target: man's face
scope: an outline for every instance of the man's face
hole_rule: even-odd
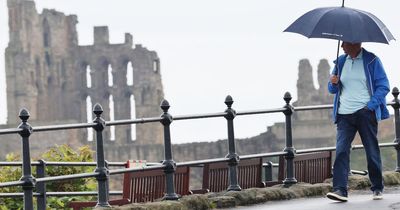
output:
[[[342,47],[344,52],[347,54],[353,55],[358,53],[360,51],[361,47],[361,43],[357,43],[343,42],[341,46]]]

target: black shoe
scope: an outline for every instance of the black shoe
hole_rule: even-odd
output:
[[[347,202],[348,198],[347,199],[347,195],[345,195],[342,191],[338,190],[335,190],[337,191],[327,193],[326,197],[327,196],[330,199],[337,201],[343,202]]]
[[[377,190],[373,192],[373,200],[379,200],[383,199],[382,192]]]

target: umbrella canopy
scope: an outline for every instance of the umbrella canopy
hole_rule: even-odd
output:
[[[306,13],[290,25],[284,32],[292,32],[301,34],[309,38],[323,38],[339,40],[352,43],[371,42],[385,43],[388,44],[390,40],[395,40],[392,34],[384,24],[374,15],[365,11],[349,8],[343,6],[341,7],[327,7],[314,9]]]

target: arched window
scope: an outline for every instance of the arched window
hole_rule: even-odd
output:
[[[114,121],[115,120],[114,113],[115,115],[114,110],[114,104],[113,97],[111,94],[109,97],[109,104],[110,121]],[[110,139],[111,141],[115,141],[115,126],[110,126]]]
[[[108,86],[111,87],[113,86],[113,75],[111,65],[108,65]]]
[[[133,69],[132,64],[133,63],[129,62],[127,64],[127,84],[128,86],[132,86],[133,84]]]
[[[87,118],[87,122],[91,122],[93,121],[92,116],[92,102],[90,96],[87,96],[86,101],[86,108]],[[87,141],[93,141],[93,137],[94,133],[93,132],[93,128],[87,128]]]
[[[130,114],[131,119],[135,119],[136,117],[136,113],[135,100],[134,95],[131,95],[130,98]],[[136,124],[131,124],[131,140],[134,141],[136,140]]]
[[[92,86],[91,71],[89,64],[86,68],[86,80],[87,88],[91,88]]]

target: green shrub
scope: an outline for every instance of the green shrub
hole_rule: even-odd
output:
[[[77,151],[75,151],[67,145],[56,146],[41,155],[40,159],[44,159],[45,161],[60,162],[93,162],[93,151],[87,146],[80,147]],[[84,179],[75,179],[60,181],[48,182],[46,185],[47,192],[56,192],[87,191],[94,191],[96,188],[96,183],[94,178],[88,178]],[[67,166],[46,166],[46,176],[56,176],[81,173],[92,172],[94,171],[95,167],[79,166],[75,167]],[[65,208],[65,205],[72,200],[91,200],[93,196],[87,196],[83,197],[47,197],[47,209],[61,209]],[[21,167],[15,167],[7,166],[5,167],[0,167],[0,182],[14,181],[21,178]],[[22,198],[0,198],[0,210],[17,209],[22,209],[23,205],[22,202]],[[0,188],[0,192],[5,193],[18,192],[22,192],[22,187],[10,187],[8,188]],[[7,155],[6,160],[9,161],[20,161],[21,158],[12,153]],[[33,176],[37,177],[35,173],[37,168],[32,167]]]
[[[0,182],[5,182],[19,180],[21,177],[22,172],[21,167],[6,166],[4,167],[0,167]],[[0,198],[0,209],[3,210],[13,209],[18,210],[23,209],[23,201],[22,197],[20,198]],[[0,192],[3,193],[10,193],[21,192],[22,188],[18,186],[19,187],[10,187],[0,188]],[[10,162],[15,161],[20,161],[20,157],[12,153],[6,155],[6,161]]]

